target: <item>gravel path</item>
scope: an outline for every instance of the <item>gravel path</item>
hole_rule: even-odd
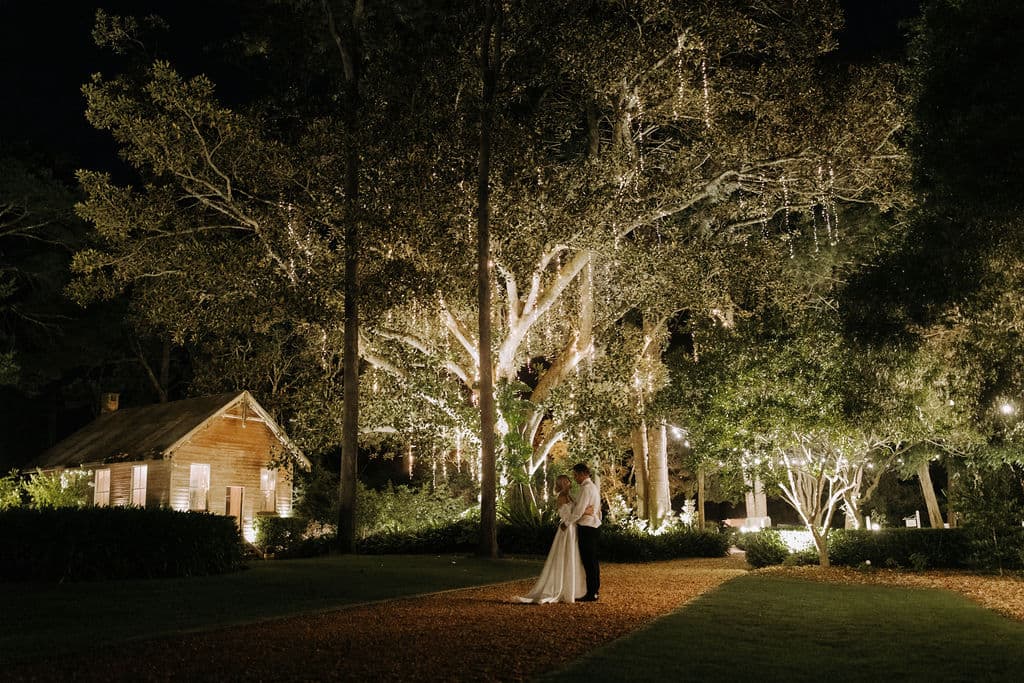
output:
[[[147,681],[314,681],[337,680],[382,681],[520,681],[565,664],[589,650],[632,631],[749,569],[742,555],[718,559],[696,559],[646,564],[603,564],[601,598],[599,603],[532,605],[513,603],[513,596],[529,591],[531,580],[352,607],[336,611],[104,648],[82,657],[55,659],[3,670],[5,680],[80,681],[140,680]]]

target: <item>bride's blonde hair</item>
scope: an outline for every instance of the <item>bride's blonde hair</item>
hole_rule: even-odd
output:
[[[571,499],[569,492],[571,485],[571,479],[566,475],[562,474],[557,476],[555,480],[555,491],[556,495],[560,495],[564,493],[567,497]],[[563,481],[565,482],[564,486],[560,485]]]

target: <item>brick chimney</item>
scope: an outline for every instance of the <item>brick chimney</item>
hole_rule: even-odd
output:
[[[119,405],[119,393],[103,393],[101,396],[101,415],[117,412]]]

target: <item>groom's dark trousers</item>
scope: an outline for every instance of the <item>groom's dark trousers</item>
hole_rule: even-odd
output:
[[[583,526],[577,526],[577,532],[578,544],[582,562],[586,577],[587,596],[597,596],[600,588],[600,571],[597,554],[598,548],[599,528]]]

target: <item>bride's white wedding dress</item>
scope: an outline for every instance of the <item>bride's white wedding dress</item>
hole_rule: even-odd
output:
[[[560,524],[540,576],[533,588],[527,595],[516,597],[519,602],[530,603],[572,602],[586,594],[586,580],[577,543],[577,529],[575,524],[568,525],[564,530]],[[560,522],[564,523],[572,514],[572,502],[560,506],[558,510]]]

